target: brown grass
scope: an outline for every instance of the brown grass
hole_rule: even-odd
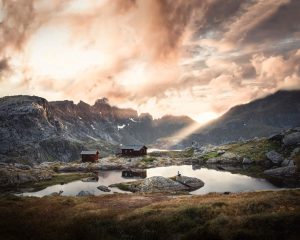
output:
[[[162,194],[118,194],[95,197],[50,197],[36,198],[32,197],[20,198],[9,195],[0,197],[0,235],[5,239],[298,239],[300,232],[299,228],[300,220],[300,189],[274,192],[269,191],[226,195],[218,194],[210,194],[202,196],[170,196]]]

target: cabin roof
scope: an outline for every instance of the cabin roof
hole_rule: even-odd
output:
[[[148,148],[144,145],[125,145],[120,148],[125,149],[134,149],[132,150],[138,151],[145,147],[146,149]]]
[[[99,153],[97,150],[91,150],[89,151],[83,151],[82,150],[81,155],[96,155],[97,153],[98,152]]]

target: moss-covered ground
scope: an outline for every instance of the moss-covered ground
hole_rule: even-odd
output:
[[[75,240],[80,239],[208,239],[270,239],[278,240],[299,239],[300,235],[300,190],[288,190],[284,191],[272,191],[245,193],[224,195],[220,194],[210,194],[202,196],[171,196],[159,194],[144,195],[138,194],[118,194],[93,197],[42,197],[44,198],[5,196],[0,197],[0,233],[1,239],[37,239],[41,240],[52,239],[64,240],[69,239]]]

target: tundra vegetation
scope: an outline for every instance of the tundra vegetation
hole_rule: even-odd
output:
[[[31,197],[18,197],[11,195],[3,195],[0,199],[0,234],[3,239],[76,239],[217,239],[299,239],[300,209],[299,201],[300,195],[300,190],[269,191],[233,194],[226,195],[213,193],[202,196],[171,196],[164,194],[118,194],[98,196],[80,197],[49,196],[41,198]]]

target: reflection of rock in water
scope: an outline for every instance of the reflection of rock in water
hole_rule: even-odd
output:
[[[98,174],[98,176],[104,179],[109,177],[111,174],[111,172],[109,171],[100,171]]]
[[[192,169],[194,170],[201,169],[201,166],[197,164],[193,164],[195,165],[192,165]]]
[[[127,169],[122,171],[122,177],[127,178],[139,177],[140,178],[145,178],[147,177],[147,173],[146,170],[142,169]]]

